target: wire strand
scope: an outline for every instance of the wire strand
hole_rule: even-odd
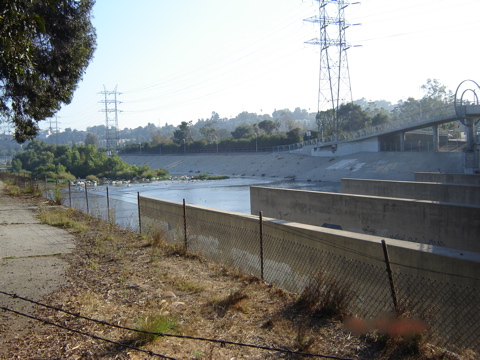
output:
[[[13,298],[29,302],[40,306],[67,314],[71,316],[104,325],[124,330],[151,335],[155,335],[165,337],[171,337],[184,339],[195,340],[217,343],[223,345],[233,345],[254,348],[271,351],[286,353],[303,356],[318,357],[337,360],[354,360],[352,359],[320,354],[304,353],[286,349],[276,348],[258,345],[237,342],[184,335],[169,334],[165,333],[150,332],[122,326],[110,323],[100,320],[84,316],[79,314],[23,297],[16,294],[8,293],[0,290],[0,294],[4,294]],[[97,335],[91,335],[72,329],[26,314],[4,307],[0,307],[2,309],[8,311],[56,326],[63,328],[102,340],[105,339],[95,336]],[[109,340],[105,340],[121,346],[125,346],[137,350],[137,348]],[[139,349],[139,351],[150,353],[149,351]],[[174,358],[164,357],[168,359],[172,359]],[[164,356],[162,355],[154,354],[158,356]]]

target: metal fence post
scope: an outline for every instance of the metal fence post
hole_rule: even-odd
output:
[[[71,188],[71,183],[69,179],[68,184],[69,200],[69,206],[71,209],[72,205],[72,201]]]
[[[261,276],[261,280],[264,281],[264,258],[263,239],[263,213],[261,210],[259,213],[260,237],[260,256]]]
[[[140,194],[141,193],[137,192],[137,205],[138,209],[139,229],[139,234],[142,234],[142,223],[141,218],[140,201]]]
[[[186,210],[186,206],[185,199],[183,199],[183,211],[184,229],[184,250],[186,254],[188,250],[188,244],[187,229],[187,225]]]
[[[386,270],[388,274],[390,286],[391,294],[394,306],[395,314],[399,316],[399,308],[398,304],[397,295],[393,278],[393,274],[391,269],[389,257],[385,240],[382,239],[381,241],[383,249],[385,260],[386,266]]]
[[[88,197],[87,184],[85,181],[85,188],[86,204],[86,213],[89,214],[89,206]]]
[[[107,185],[106,188],[106,193],[107,209],[107,220],[109,223],[111,219],[110,218],[110,211],[109,194],[109,190]]]

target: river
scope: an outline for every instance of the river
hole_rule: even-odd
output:
[[[315,191],[340,192],[340,183],[311,181],[279,180],[268,178],[245,178],[241,177],[222,180],[207,180],[201,181],[179,180],[156,181],[148,183],[113,185],[108,186],[109,202],[111,208],[115,209],[115,216],[117,221],[121,226],[135,229],[138,220],[137,207],[137,195],[182,203],[184,198],[186,204],[202,206],[215,209],[250,214],[250,186],[262,186]],[[89,188],[88,195],[89,212],[101,217],[106,217],[107,201],[106,202],[107,188],[105,185]],[[72,187],[72,206],[86,212],[87,208],[84,187]],[[68,205],[68,195],[64,203]]]

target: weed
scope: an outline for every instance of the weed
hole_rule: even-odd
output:
[[[293,340],[293,348],[297,351],[304,352],[308,351],[308,350],[314,342],[314,338],[306,335],[306,329],[304,325],[305,324],[300,324],[298,328],[298,330]]]
[[[108,211],[107,218],[108,224],[109,222],[110,227],[112,227],[116,225],[116,213],[115,209],[110,208]]]
[[[58,227],[66,228],[70,229],[73,233],[84,233],[89,229],[88,225],[84,222],[75,220],[76,211],[71,209],[68,210],[58,209],[48,211],[44,208],[40,210],[38,217],[41,221],[46,224]]]
[[[86,265],[87,269],[94,270],[98,269],[99,264],[97,264],[99,263],[93,260],[90,260]]]
[[[153,227],[149,232],[150,240],[150,244],[151,246],[156,248],[163,247],[165,244],[165,233],[162,229],[158,227]]]
[[[32,182],[28,182],[25,186],[23,191],[24,191],[25,194],[33,194],[35,191],[35,187]]]
[[[181,291],[193,293],[197,293],[205,289],[201,286],[189,280],[185,279],[181,279],[176,282],[176,284],[177,288]]]
[[[17,196],[21,194],[21,188],[16,185],[12,186],[9,190],[9,194],[15,196]]]
[[[295,304],[297,308],[311,314],[317,314],[329,317],[338,317],[343,318],[346,314],[346,310],[349,303],[353,296],[349,286],[346,284],[339,284],[334,278],[330,276],[324,271],[319,271],[310,281],[305,288],[298,299]]]
[[[152,342],[156,340],[161,337],[163,333],[170,333],[175,330],[177,326],[176,322],[167,315],[163,314],[158,314],[156,315],[149,315],[144,318],[140,320],[136,328],[138,330],[142,332],[136,332],[136,339],[140,344],[144,344]]]
[[[209,175],[206,173],[201,173],[203,174],[195,175],[191,178],[193,179],[200,180],[216,180],[229,179],[229,177],[225,175]]]
[[[53,200],[55,204],[60,205],[63,203],[63,194],[61,186],[56,185],[53,191]]]
[[[194,352],[193,357],[193,358],[198,359],[200,359],[205,358],[205,354],[204,354],[201,352],[197,350],[197,351]]]

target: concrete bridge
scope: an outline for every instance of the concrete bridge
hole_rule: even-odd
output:
[[[432,127],[432,150],[436,153],[439,149],[439,125],[459,120],[465,126],[467,141],[465,151],[466,157],[473,158],[474,164],[467,164],[467,167],[478,167],[479,161],[478,150],[475,145],[475,127],[480,120],[480,85],[472,80],[464,80],[458,86],[454,95],[454,100],[453,104],[437,108],[427,112],[421,112],[415,116],[401,120],[366,128],[355,132],[324,138],[313,139],[302,143],[276,147],[273,151],[292,151],[317,156],[331,156],[333,152],[339,155],[347,155],[364,151],[377,152],[382,151],[380,144],[386,139],[391,141],[397,136],[400,151],[405,151],[405,134],[410,131]]]
[[[466,129],[465,165],[467,173],[479,167],[478,147],[475,143],[476,132],[473,130],[480,119],[480,105],[471,105],[455,106],[451,105],[446,107],[434,109],[431,114],[425,113],[411,118],[371,127],[354,132],[340,135],[337,139],[333,137],[318,138],[292,145],[275,147],[273,151],[288,151],[294,153],[300,153],[311,156],[330,157],[334,154],[338,156],[342,156],[362,152],[378,152],[386,150],[386,147],[382,148],[382,144],[389,143],[399,144],[396,148],[399,151],[406,151],[406,133],[416,130],[431,128],[432,145],[431,149],[436,153],[439,149],[439,125],[456,121],[461,121]]]

